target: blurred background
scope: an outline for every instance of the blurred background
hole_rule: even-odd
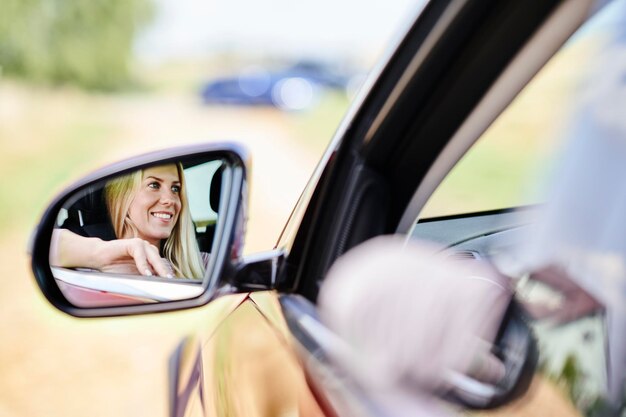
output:
[[[249,253],[272,248],[294,203],[364,78],[419,10],[421,0],[393,0],[376,4],[351,0],[301,0],[2,0],[0,15],[0,253],[0,302],[3,314],[0,324],[0,416],[167,416],[167,359],[181,338],[199,328],[210,313],[203,309],[144,317],[77,320],[54,310],[36,289],[26,250],[28,238],[49,200],[66,185],[102,165],[153,150],[198,142],[236,140],[248,145],[253,158],[250,217],[245,251]]]

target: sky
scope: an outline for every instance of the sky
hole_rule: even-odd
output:
[[[140,36],[136,46],[139,57],[147,61],[162,61],[171,58],[202,57],[209,54],[230,51],[267,55],[305,56],[331,59],[347,55],[358,56],[379,54],[405,30],[423,6],[424,0],[388,0],[375,2],[358,0],[155,0],[156,14],[154,21]]]

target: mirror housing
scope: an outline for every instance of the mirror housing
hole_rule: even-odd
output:
[[[238,292],[237,272],[243,269],[242,253],[247,212],[247,176],[248,154],[244,147],[235,143],[212,143],[163,150],[131,158],[100,169],[72,184],[55,198],[45,211],[31,238],[29,250],[31,257],[32,269],[39,287],[50,302],[60,310],[77,317],[101,317],[159,312],[189,308],[205,304],[220,294]],[[152,296],[138,304],[127,305],[144,298],[142,292],[134,293],[123,290],[113,298],[99,298],[98,302],[80,306],[73,297],[74,292],[68,290],[68,283],[83,290],[90,280],[100,280],[100,287],[88,285],[86,290],[110,296],[111,292],[102,287],[101,283],[109,277],[116,282],[118,288],[129,288],[127,282],[133,283],[132,276],[106,274],[98,272],[59,268],[50,264],[53,231],[59,226],[59,215],[64,208],[86,195],[97,185],[102,189],[105,182],[147,168],[192,161],[207,161],[218,160],[223,162],[221,196],[219,202],[219,220],[216,224],[210,256],[201,287],[188,282],[179,283],[174,280],[162,284],[160,291],[171,289],[181,289],[175,297]],[[128,296],[135,297],[129,302],[119,301]]]

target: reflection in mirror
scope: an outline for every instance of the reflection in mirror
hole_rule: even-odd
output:
[[[186,299],[198,296],[203,292],[203,278],[207,275],[220,209],[223,175],[227,163],[220,159],[210,160],[198,160],[174,162],[146,167],[94,184],[70,197],[58,214],[51,244],[50,263],[56,281],[66,298],[77,307],[99,307],[150,303]]]

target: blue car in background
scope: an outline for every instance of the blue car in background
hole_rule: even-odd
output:
[[[202,87],[201,94],[204,104],[251,105],[273,106],[288,111],[304,110],[313,106],[317,101],[320,92],[325,89],[337,90],[347,93],[356,89],[360,76],[339,71],[320,63],[304,61],[280,70],[269,70],[259,66],[250,67],[238,74],[230,77],[220,78],[208,82]]]

